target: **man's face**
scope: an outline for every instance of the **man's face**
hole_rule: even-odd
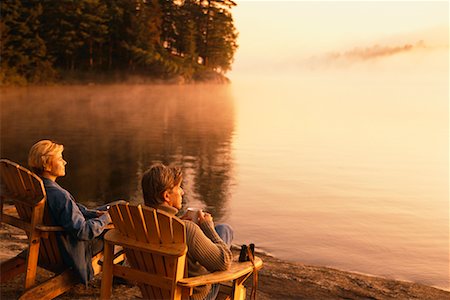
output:
[[[172,207],[174,207],[178,209],[181,209],[182,203],[182,197],[184,194],[184,192],[182,188],[181,187],[181,181],[180,184],[179,184],[170,190],[168,191],[169,203]]]

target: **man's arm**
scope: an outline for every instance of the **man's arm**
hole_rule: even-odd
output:
[[[192,222],[188,221],[186,223],[187,240],[189,252],[191,256],[208,270],[211,272],[230,269],[232,259],[232,252],[215,231],[213,221],[206,221],[201,223],[200,227]]]

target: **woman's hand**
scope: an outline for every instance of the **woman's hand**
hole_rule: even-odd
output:
[[[108,211],[106,210],[102,211],[104,210],[98,210],[96,211],[97,217],[99,217],[103,215],[108,213]]]

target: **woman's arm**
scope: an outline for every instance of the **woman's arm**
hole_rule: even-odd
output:
[[[57,224],[56,225],[62,226],[65,230],[76,236],[79,240],[91,240],[100,235],[103,231],[105,226],[111,222],[111,219],[108,213],[106,213],[98,217],[87,219],[85,217],[71,195],[66,191],[55,190],[47,193],[47,200],[49,208],[54,220]]]

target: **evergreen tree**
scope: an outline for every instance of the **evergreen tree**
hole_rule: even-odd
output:
[[[236,42],[237,36],[232,17],[230,12],[222,8],[215,8],[210,8],[210,15],[212,15],[208,27],[208,32],[206,41],[205,54],[206,58],[204,63],[210,68],[221,73],[224,73],[230,69],[237,46]]]
[[[200,23],[200,31],[201,36],[199,40],[200,43],[199,48],[200,49],[199,54],[203,59],[203,64],[211,69],[224,72],[230,69],[234,53],[237,47],[236,41],[237,35],[230,10],[234,6],[236,6],[235,2],[228,0],[204,0],[206,1],[201,1],[203,17]]]
[[[111,0],[107,1],[108,31],[108,35],[106,43],[107,45],[107,69],[109,70],[122,68],[127,65],[129,59],[127,53],[127,51],[121,44],[124,39],[126,39],[126,27],[129,26],[127,23],[126,13],[125,12],[127,4],[122,0]]]
[[[54,58],[56,66],[67,70],[75,70],[76,66],[76,60],[79,55],[79,51],[85,43],[82,36],[80,34],[80,28],[81,2],[74,0],[67,0],[65,1],[44,1],[43,4],[44,11],[43,12],[41,33],[45,40],[48,47],[49,54]]]
[[[98,49],[96,57],[100,66],[103,60],[103,55],[102,51],[103,45],[107,39],[108,31],[107,21],[108,23],[107,9],[106,5],[99,0],[83,0],[79,2],[80,8],[77,12],[79,21],[79,34],[88,55],[88,64],[90,69],[93,69],[94,65],[94,48]]]
[[[2,41],[0,46],[1,56],[0,81],[5,82],[13,78],[17,81],[30,82],[42,82],[56,75],[54,67],[64,75],[70,70],[77,71],[74,75],[87,70],[93,70],[105,72],[120,71],[118,74],[136,73],[142,75],[162,78],[183,77],[188,80],[202,77],[195,74],[208,73],[223,74],[230,69],[237,46],[236,41],[237,36],[230,9],[236,5],[232,0],[81,0],[47,1],[31,0],[27,1],[13,0],[5,0],[1,3],[1,13],[0,28]]]
[[[160,41],[159,36],[160,36],[161,14],[157,0],[148,1],[142,0],[137,0],[133,3],[135,7],[128,7],[129,18],[130,22],[127,28],[127,39],[124,40],[123,45],[131,54],[130,58],[129,65],[132,70],[140,69],[145,71],[145,66],[151,64],[160,57],[157,50]]]
[[[46,55],[46,46],[39,34],[39,17],[42,12],[42,8],[40,4],[32,1],[23,3],[18,0],[11,0],[9,1],[2,1],[0,9],[1,13],[1,21],[0,25],[1,33],[1,64],[0,81],[5,83],[9,82],[23,84],[29,82],[38,83],[45,82],[52,79],[55,74],[52,68],[51,64]]]

